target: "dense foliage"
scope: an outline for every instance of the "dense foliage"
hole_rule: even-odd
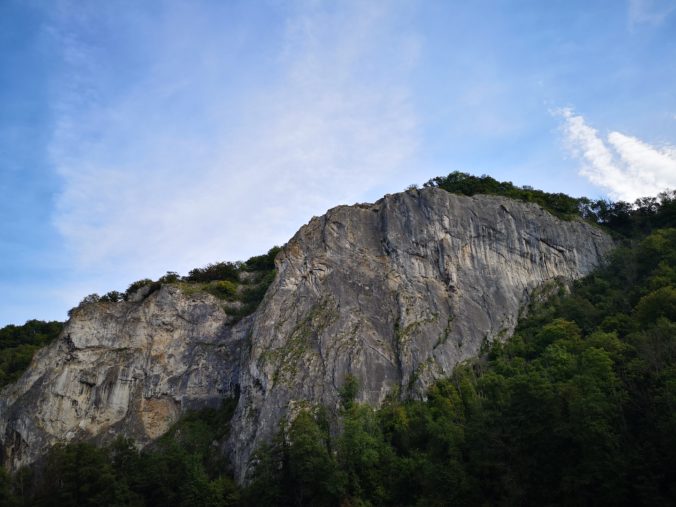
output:
[[[520,187],[508,182],[500,182],[487,175],[476,176],[456,171],[444,177],[437,177],[428,181],[424,186],[441,188],[449,192],[471,196],[477,194],[499,195],[518,200],[536,203],[560,218],[569,220],[578,217],[600,224],[616,234],[626,237],[649,233],[654,227],[663,227],[676,220],[676,191],[666,191],[655,197],[640,198],[633,203],[621,201],[613,202],[602,199],[592,200],[585,197],[574,198],[562,193],[549,193],[526,186]]]
[[[529,318],[522,320],[514,337],[504,344],[495,343],[484,357],[458,367],[452,377],[433,386],[426,401],[390,402],[378,411],[344,401],[343,431],[332,439],[322,416],[308,412],[296,419],[282,437],[260,452],[254,480],[244,497],[252,505],[670,505],[676,504],[676,347],[676,227],[657,230],[634,245],[617,250],[608,266],[577,284],[569,295],[564,289],[545,305],[532,308]]]
[[[45,322],[37,320],[29,320],[23,326],[9,325],[0,330],[0,387],[17,380],[30,363],[36,351],[50,342],[58,336],[64,325],[60,322]]]
[[[565,218],[571,218],[578,215],[579,200],[562,193],[549,193],[528,187],[518,187],[509,182],[500,182],[489,176],[483,175],[479,177],[456,171],[445,177],[437,177],[428,181],[425,185],[441,188],[449,192],[471,196],[477,194],[485,194],[500,195],[514,199],[536,203],[560,217]]]
[[[145,289],[143,298],[160,289],[163,285],[172,284],[177,285],[187,293],[207,292],[231,304],[226,306],[226,312],[236,320],[252,313],[257,307],[275,276],[274,259],[281,248],[273,247],[266,254],[252,257],[244,262],[223,262],[213,263],[201,268],[192,269],[187,276],[181,277],[178,273],[170,271],[155,281],[151,279],[144,279],[131,283],[124,293],[114,290],[102,295],[92,294],[85,297],[78,306],[69,312],[69,317],[81,307],[98,303],[114,303],[131,300],[141,289]]]
[[[234,282],[239,282],[242,272],[265,272],[274,270],[274,260],[280,249],[279,247],[274,247],[266,254],[252,257],[244,262],[222,262],[210,264],[202,268],[196,268],[190,271],[188,276],[184,278],[184,281],[195,282],[207,282],[221,280],[228,280]]]
[[[73,507],[131,506],[135,507],[198,506],[210,507],[238,505],[238,489],[228,474],[223,456],[213,441],[225,439],[236,401],[230,398],[218,409],[208,409],[187,414],[174,427],[171,431],[143,452],[137,451],[131,441],[120,438],[104,448],[85,443],[55,446],[48,454],[44,463],[35,470],[23,469],[15,476],[13,491],[8,476],[0,471],[0,506]]]
[[[562,288],[546,305],[535,305],[507,344],[494,343],[485,356],[457,368],[453,376],[431,387],[427,400],[402,402],[392,399],[378,410],[353,402],[359,388],[357,379],[349,379],[341,390],[340,432],[330,432],[335,416],[319,408],[304,409],[270,444],[257,452],[251,485],[239,490],[227,476],[218,448],[210,443],[223,437],[227,418],[188,418],[150,452],[139,454],[124,441],[102,449],[81,444],[53,449],[30,505],[317,505],[673,505],[676,501],[676,320],[676,228],[662,228],[630,246],[618,249],[609,265],[576,284],[569,294]],[[0,477],[0,488],[9,489],[7,477]],[[28,480],[18,474],[13,491],[22,490],[16,482]]]
[[[451,377],[432,386],[425,401],[389,399],[378,411],[356,402],[360,379],[348,378],[340,392],[342,407],[337,415],[321,407],[306,406],[290,423],[283,424],[276,438],[256,453],[249,485],[239,488],[231,481],[217,443],[224,438],[233,405],[189,416],[148,451],[139,453],[123,439],[104,449],[82,444],[54,448],[41,469],[21,471],[13,479],[0,471],[0,505],[206,505],[372,506],[521,505],[676,505],[676,333],[676,199],[673,192],[629,204],[568,198],[481,178],[456,173],[429,183],[461,193],[496,193],[539,203],[558,214],[591,220],[624,239],[606,265],[571,288],[553,286],[550,300],[533,304],[508,342],[490,344],[481,357],[458,366]],[[179,279],[173,282],[218,287],[227,299],[242,293],[240,277],[225,276],[230,267],[208,267],[190,273],[203,281]],[[236,269],[275,275],[270,257],[235,265]]]

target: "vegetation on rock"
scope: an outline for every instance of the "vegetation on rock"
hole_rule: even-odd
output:
[[[602,226],[621,236],[630,237],[649,233],[654,227],[664,227],[676,220],[676,191],[665,191],[657,196],[638,199],[633,203],[621,201],[613,202],[604,199],[592,200],[585,197],[575,198],[562,193],[549,193],[526,186],[520,187],[508,182],[500,182],[487,175],[475,176],[466,173],[455,171],[444,177],[436,177],[425,183],[425,187],[437,187],[452,193],[470,196],[477,194],[499,195],[520,201],[536,203],[556,216],[568,220],[579,217]]]
[[[142,299],[159,289],[163,285],[176,285],[183,291],[191,294],[205,292],[231,304],[225,307],[227,313],[236,320],[253,313],[263,298],[268,287],[274,279],[275,274],[274,259],[281,248],[273,247],[266,254],[252,257],[244,262],[223,262],[213,263],[201,268],[192,269],[187,276],[182,277],[175,272],[170,271],[156,281],[149,279],[142,279],[130,284],[124,293],[114,290],[103,295],[91,294],[85,297],[76,308],[69,311],[69,316],[84,306],[99,303],[115,303],[132,299],[139,291],[143,290]]]
[[[20,326],[12,325],[6,326],[0,330],[0,387],[15,381],[29,365],[35,352],[55,339],[59,335],[64,325],[60,322],[45,322],[37,320],[31,320]]]
[[[630,204],[572,198],[454,172],[449,177],[432,179],[428,184],[463,194],[492,193],[538,203],[559,216],[590,220],[624,238],[606,265],[573,285],[570,291],[557,290],[545,301],[534,303],[509,340],[488,345],[482,356],[458,366],[452,376],[433,385],[424,401],[390,399],[378,410],[356,402],[360,380],[350,376],[340,390],[341,406],[337,413],[323,406],[301,409],[254,458],[249,484],[236,487],[219,450],[235,402],[219,410],[189,415],[155,445],[140,453],[124,439],[102,449],[84,443],[54,447],[41,468],[21,471],[12,478],[0,472],[0,505],[209,505],[383,506],[388,505],[672,505],[676,504],[676,310],[676,193],[666,193]],[[274,277],[273,253],[242,263],[211,265],[169,282],[217,292],[223,299],[255,303],[263,297],[266,277]],[[256,280],[253,284],[242,281],[245,271]]]
[[[130,440],[119,438],[109,445],[100,448],[87,442],[53,446],[41,466],[19,470],[14,479],[12,488],[8,476],[0,469],[0,506],[70,507],[135,506],[159,507],[174,506],[222,506],[237,505],[239,492],[227,471],[226,462],[214,441],[227,437],[228,424],[236,405],[236,399],[227,399],[220,408],[188,413],[169,432],[150,447],[139,452]]]
[[[295,420],[273,443],[259,452],[252,483],[242,497],[253,505],[673,505],[676,501],[676,416],[676,223],[656,210],[654,218],[653,232],[618,249],[607,266],[575,284],[570,294],[561,291],[546,302],[535,306],[506,343],[494,343],[482,357],[457,367],[453,376],[431,387],[426,401],[389,401],[379,410],[350,402],[354,395],[345,398],[341,433],[331,436],[322,420],[309,412]],[[323,473],[318,477],[296,473],[310,463]],[[352,393],[356,387],[352,378],[342,391]],[[293,437],[303,428],[304,440]]]

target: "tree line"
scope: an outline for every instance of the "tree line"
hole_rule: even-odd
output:
[[[265,505],[302,506],[591,505],[664,506],[676,504],[676,334],[676,206],[673,192],[630,205],[575,202],[554,198],[552,206],[611,230],[621,241],[605,265],[569,288],[562,286],[547,302],[533,303],[508,342],[487,344],[481,356],[457,366],[453,375],[432,385],[424,401],[389,398],[379,410],[355,402],[360,380],[350,377],[341,390],[341,410],[337,415],[322,407],[309,406],[292,421],[283,422],[276,437],[255,454],[248,483],[237,487],[217,445],[226,436],[230,408],[218,416],[189,415],[186,419],[200,437],[180,425],[155,446],[138,453],[127,441],[100,449],[86,443],[55,447],[43,465],[11,476],[0,474],[0,505],[165,505],[244,506]],[[436,181],[435,186],[484,192],[485,177],[469,179],[452,172],[449,182]],[[523,187],[523,200],[550,199]],[[495,192],[517,192],[507,185],[488,182]]]
[[[676,220],[676,190],[667,190],[654,197],[646,197],[640,198],[631,203],[623,201],[611,201],[604,199],[593,200],[585,197],[575,198],[562,193],[550,193],[535,189],[529,186],[517,186],[510,182],[501,182],[487,175],[477,176],[462,172],[456,171],[444,177],[435,177],[426,182],[423,186],[440,188],[449,192],[470,196],[478,194],[499,195],[520,201],[536,203],[556,216],[566,220],[580,218],[599,225],[619,237],[629,238],[647,234],[655,228],[665,227]]]

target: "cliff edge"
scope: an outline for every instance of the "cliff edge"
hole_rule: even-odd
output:
[[[488,195],[467,197],[431,187],[386,196],[374,204],[336,207],[300,229],[277,258],[278,274],[252,324],[250,341],[246,344],[240,377],[241,395],[228,448],[241,481],[252,451],[276,430],[279,420],[301,400],[338,408],[339,390],[349,373],[361,385],[356,400],[378,406],[388,395],[422,397],[432,381],[450,374],[457,363],[477,355],[484,342],[508,338],[513,332],[521,309],[529,302],[532,292],[549,282],[571,281],[592,271],[613,246],[611,238],[596,227],[578,220],[562,221],[536,205]]]
[[[240,396],[228,442],[223,443],[239,480],[244,480],[253,451],[276,431],[279,421],[305,402],[338,409],[340,389],[349,375],[359,380],[357,400],[378,406],[387,396],[422,397],[432,381],[450,374],[457,363],[477,355],[483,343],[510,337],[521,311],[542,286],[574,280],[596,268],[614,244],[602,230],[579,220],[562,221],[536,205],[496,196],[460,196],[432,187],[387,196],[374,204],[337,207],[302,227],[276,257],[277,275],[256,313],[232,325],[218,300],[210,295],[186,295],[170,284],[136,302],[99,303],[76,311],[57,341],[39,352],[21,380],[0,392],[0,447],[4,463],[13,469],[36,460],[54,443],[75,440],[104,441],[122,433],[144,444],[163,434],[185,409],[212,406],[227,396]]]

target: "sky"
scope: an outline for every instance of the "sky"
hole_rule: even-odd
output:
[[[284,243],[308,220],[337,205],[369,201],[457,170],[569,195],[629,201],[676,186],[676,0],[474,0],[345,1],[219,0],[0,0],[0,325],[20,324],[30,318],[61,320],[86,294],[123,290],[134,280],[179,272],[223,260],[242,260]]]

